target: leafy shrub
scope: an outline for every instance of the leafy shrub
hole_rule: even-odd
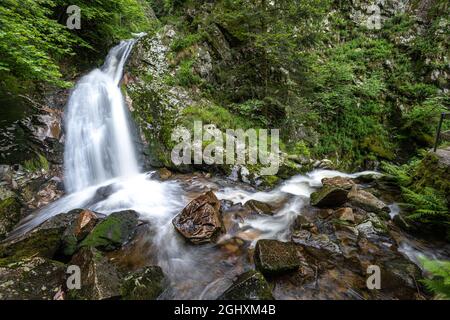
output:
[[[436,299],[450,299],[450,261],[430,260],[426,259],[422,259],[422,261],[424,268],[427,272],[431,273],[431,278],[423,280],[422,281],[428,289],[434,293]]]

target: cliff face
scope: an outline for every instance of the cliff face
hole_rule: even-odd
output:
[[[302,2],[287,12],[277,7],[260,8],[248,2],[242,9],[230,2],[223,1],[176,4],[169,10],[155,9],[154,30],[138,41],[129,63],[124,89],[145,144],[143,150],[151,165],[186,170],[191,168],[174,168],[169,156],[175,142],[170,140],[174,128],[181,125],[192,129],[194,119],[221,128],[280,128],[285,162],[281,176],[310,169],[317,159],[330,158],[332,166],[349,170],[377,168],[381,160],[405,161],[420,148],[429,146],[433,140],[436,118],[448,99],[448,18],[443,13],[448,11],[448,5],[441,1],[355,1],[342,3],[327,1],[311,7]],[[230,174],[234,168],[227,166],[206,167]],[[267,10],[272,11],[275,18],[264,16]],[[379,23],[378,27],[369,24]]]

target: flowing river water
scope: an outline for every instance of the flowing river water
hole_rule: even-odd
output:
[[[326,177],[342,176],[354,178],[367,172],[351,174],[328,170],[318,170],[289,179],[273,190],[261,193],[246,185],[217,178],[207,178],[201,174],[184,176],[164,182],[152,178],[153,172],[142,173],[140,169],[133,139],[133,127],[120,87],[124,66],[135,40],[121,42],[111,50],[102,68],[94,70],[80,80],[70,96],[65,115],[66,134],[64,160],[64,179],[67,195],[31,215],[13,232],[12,237],[25,233],[53,216],[77,208],[86,208],[104,214],[130,209],[137,211],[143,220],[148,222],[149,230],[143,236],[145,245],[137,255],[144,260],[148,251],[155,251],[156,263],[162,267],[170,282],[161,298],[200,299],[214,299],[230,285],[234,277],[250,268],[247,250],[242,251],[241,247],[233,242],[237,238],[247,240],[250,249],[259,238],[288,240],[291,225],[295,219],[309,203],[309,195],[321,185],[321,180]],[[231,206],[253,199],[274,204],[277,210],[273,216],[266,215],[244,216],[229,214],[223,217],[227,232],[216,244],[194,246],[186,243],[182,237],[176,233],[171,221],[192,199],[206,190],[213,190],[219,199],[223,200]],[[413,261],[419,253],[409,241],[403,248]],[[99,198],[98,189],[108,191]]]

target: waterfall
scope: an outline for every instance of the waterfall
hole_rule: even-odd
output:
[[[70,97],[65,115],[66,136],[64,158],[64,180],[67,193],[77,192],[115,177],[130,176],[139,173],[139,169],[130,128],[131,124],[128,120],[128,113],[120,87],[120,82],[122,78],[124,65],[136,40],[123,41],[110,51],[102,68],[94,70],[80,80],[76,86]]]

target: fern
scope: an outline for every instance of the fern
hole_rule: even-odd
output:
[[[423,284],[424,283],[428,290],[432,291],[435,295],[436,299],[441,299],[450,300],[450,261],[429,260],[423,257],[422,261],[424,269],[431,274],[431,278],[427,279],[421,280]]]
[[[385,173],[391,178],[395,180],[400,186],[407,186],[411,184],[414,171],[418,163],[418,160],[414,160],[406,164],[399,166],[385,162],[382,162],[382,168]]]
[[[450,218],[445,197],[436,190],[429,187],[422,189],[420,194],[402,186],[402,191],[403,197],[407,203],[406,206],[410,208],[413,212],[407,217],[409,219],[426,223],[437,223],[449,225]]]

